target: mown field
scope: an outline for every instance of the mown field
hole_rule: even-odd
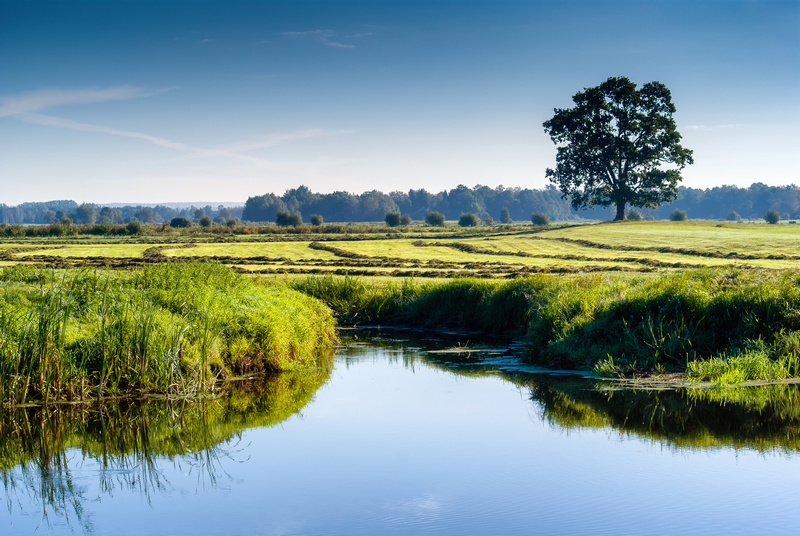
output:
[[[376,228],[364,233],[294,232],[246,235],[156,234],[134,237],[87,237],[19,239],[4,239],[0,244],[0,265],[27,265],[62,268],[91,266],[117,268],[129,268],[175,260],[205,260],[224,264],[244,273],[289,276],[323,274],[368,276],[386,278],[406,277],[431,278],[462,276],[497,279],[541,273],[585,273],[589,272],[654,273],[706,267],[731,267],[779,270],[794,268],[800,264],[800,226],[738,223],[691,222],[635,222],[535,227],[531,225],[487,227],[464,229],[454,226],[435,230],[425,227],[412,227],[401,232]]]

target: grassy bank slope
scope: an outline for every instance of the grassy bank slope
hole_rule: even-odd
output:
[[[317,301],[282,285],[253,282],[219,265],[171,263],[132,271],[81,270],[59,271],[19,267],[0,270],[0,399],[18,403],[31,399],[71,399],[136,392],[151,392],[184,394],[212,390],[216,379],[244,373],[298,369],[316,365],[319,356],[326,354],[335,339],[334,321],[329,310]]]
[[[615,277],[604,275],[587,275],[568,278],[546,275],[503,281],[459,279],[443,283],[416,283],[408,279],[402,283],[377,286],[352,278],[309,278],[295,283],[295,287],[328,303],[343,322],[397,324],[523,335],[530,343],[532,361],[552,368],[593,369],[606,374],[644,370],[687,371],[696,377],[731,383],[755,379],[777,379],[800,374],[800,272],[768,272],[739,270],[705,269],[647,277]]]

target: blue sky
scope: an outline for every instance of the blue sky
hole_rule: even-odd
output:
[[[0,203],[70,199],[85,202],[236,201],[305,184],[315,191],[450,189],[459,184],[540,188],[546,185],[545,168],[554,166],[555,148],[540,126],[556,108],[570,106],[572,95],[611,76],[626,76],[638,84],[658,80],[671,88],[678,127],[697,162],[684,171],[685,186],[800,183],[800,1],[729,0],[595,1],[302,1],[14,1],[0,0]]]

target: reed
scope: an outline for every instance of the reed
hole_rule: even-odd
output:
[[[77,270],[60,271],[16,267],[0,270],[0,399],[16,403],[36,400],[68,400],[143,392],[187,394],[212,391],[219,380],[238,374],[313,368],[329,351],[336,339],[332,314],[323,304],[280,283],[261,283],[247,279],[220,265],[167,263],[133,271]]]
[[[741,358],[756,344],[764,345],[761,351],[772,368],[766,375],[773,379],[798,375],[800,355],[800,271],[775,272],[729,269],[705,269],[646,277],[627,277],[592,274],[568,278],[546,275],[502,281],[456,279],[443,283],[372,285],[356,278],[310,278],[294,283],[294,287],[325,301],[344,322],[396,324],[521,336],[529,343],[529,360],[552,368],[593,369],[602,374],[673,370],[700,374],[699,369],[687,369],[687,363],[718,359],[738,370],[754,360]],[[759,376],[752,370],[739,376],[739,381]]]

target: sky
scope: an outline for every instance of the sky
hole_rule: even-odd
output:
[[[572,106],[571,96],[612,76],[626,76],[639,85],[656,80],[670,88],[683,145],[694,151],[695,164],[683,170],[684,185],[694,187],[800,184],[800,0],[614,0],[476,0],[270,1],[126,0],[80,1],[0,0],[0,204],[74,198],[79,203],[229,202],[305,185],[316,192],[425,189],[436,192],[462,185],[544,188],[546,167],[555,167],[555,146],[541,126],[557,109]]]

